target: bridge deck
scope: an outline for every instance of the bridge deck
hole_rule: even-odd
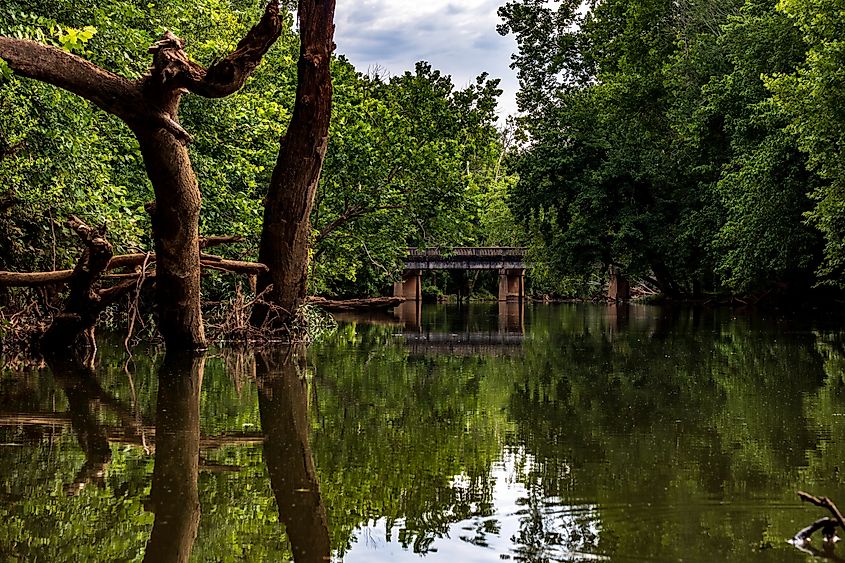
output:
[[[408,255],[405,260],[405,269],[410,270],[433,270],[437,269],[476,270],[484,269],[501,270],[522,270],[526,269],[525,260],[525,248],[515,247],[462,247],[458,248],[442,249],[438,248],[428,249],[408,248]]]

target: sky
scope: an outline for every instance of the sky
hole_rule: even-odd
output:
[[[445,74],[451,75],[456,87],[464,87],[474,82],[475,77],[487,71],[491,78],[501,78],[500,88],[504,91],[499,100],[499,124],[503,126],[505,117],[516,112],[515,96],[518,86],[515,71],[510,69],[511,55],[517,48],[513,36],[501,37],[495,29],[501,21],[495,12],[506,0],[342,0],[337,2],[335,39],[338,54],[342,54],[361,72],[378,69],[381,75],[398,75],[413,69],[416,61],[425,60]]]

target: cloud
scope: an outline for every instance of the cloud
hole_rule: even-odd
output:
[[[496,31],[496,26],[500,21],[496,13],[498,7],[505,0],[465,0],[458,2],[447,0],[364,0],[357,2],[339,2],[336,13],[336,40],[339,54],[343,54],[361,71],[377,67],[395,76],[413,68],[417,61],[424,60],[443,72],[451,75],[455,84],[460,87],[470,84],[481,72],[488,72],[491,78],[501,78],[504,92],[500,99],[500,117],[516,112],[514,97],[517,89],[516,73],[509,68],[511,55],[517,47],[512,37],[500,37]]]

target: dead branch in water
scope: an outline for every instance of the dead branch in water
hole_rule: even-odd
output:
[[[798,544],[810,541],[812,534],[821,529],[824,541],[833,541],[835,537],[835,532],[837,527],[845,529],[845,519],[842,514],[832,500],[827,497],[818,497],[802,491],[798,491],[798,495],[801,500],[828,510],[834,518],[825,517],[817,520],[808,526],[797,532],[793,538],[793,543]]]
[[[263,299],[272,289],[272,285],[249,300],[243,292],[240,282],[236,287],[235,297],[219,311],[216,319],[212,318],[207,321],[207,325],[213,335],[212,339],[222,342],[249,343],[265,343],[290,339],[289,327],[275,325],[269,315],[260,326],[254,326],[250,321],[251,311],[256,304],[261,304],[267,307],[279,307]]]
[[[135,321],[141,291],[153,285],[156,278],[155,253],[138,253],[113,256],[112,246],[105,236],[105,228],[93,228],[71,215],[66,225],[75,232],[84,245],[84,249],[74,269],[37,272],[0,272],[0,287],[53,288],[66,284],[70,288],[61,310],[46,310],[35,301],[7,319],[0,310],[0,318],[6,321],[3,335],[4,353],[14,352],[33,357],[38,351],[40,341],[42,350],[56,351],[70,347],[82,336],[86,336],[86,346],[93,346],[93,328],[101,312],[127,295],[134,293],[130,301],[130,317]],[[232,260],[202,252],[199,259],[204,273],[216,271],[253,276],[267,271],[267,267],[261,263]],[[200,249],[243,241],[241,236],[213,236],[200,239]]]

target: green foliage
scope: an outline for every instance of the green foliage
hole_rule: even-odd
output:
[[[35,81],[18,79],[0,85],[0,178],[3,188],[0,195],[13,203],[5,209],[0,246],[0,268],[10,270],[51,269],[72,266],[78,254],[72,237],[50,221],[60,223],[72,212],[95,224],[106,224],[117,252],[151,248],[149,219],[143,205],[154,198],[134,136],[122,123],[68,92]],[[230,250],[252,256],[261,220],[261,198],[292,103],[295,75],[292,54],[298,52],[298,40],[289,29],[245,89],[236,96],[218,102],[187,97],[183,105],[182,123],[197,139],[190,149],[203,195],[202,232],[210,234],[238,234],[250,237],[250,245]],[[75,51],[103,67],[132,79],[142,76],[149,64],[147,49],[167,27],[183,37],[192,56],[207,63],[231,50],[261,13],[262,2],[143,3],[137,4],[116,1],[103,3],[21,1],[4,4],[0,11],[0,33],[43,41]],[[208,283],[211,296],[226,290],[229,282],[218,278]]]
[[[500,162],[503,148],[494,125],[499,82],[482,75],[469,88],[455,88],[451,78],[421,62],[414,71],[391,78],[363,75],[341,56],[333,62],[335,100],[330,146],[312,219],[315,231],[312,290],[332,294],[375,294],[390,284],[406,247],[467,244],[514,239],[504,203],[509,176]],[[74,213],[96,224],[106,224],[117,251],[151,248],[150,223],[143,205],[154,198],[134,136],[123,124],[70,93],[28,79],[10,80],[6,66],[0,66],[0,198],[13,201],[0,225],[0,270],[30,270],[72,266],[77,254],[71,235],[50,224]],[[291,13],[285,12],[288,19],[285,32],[241,91],[220,101],[185,95],[180,112],[181,125],[195,138],[189,149],[202,194],[201,233],[242,235],[246,242],[220,251],[235,258],[255,257],[263,210],[263,199],[293,105],[299,44]],[[119,0],[45,3],[39,0],[15,0],[0,7],[0,33],[49,43],[72,51],[109,70],[132,79],[142,76],[150,62],[147,49],[167,28],[182,37],[193,60],[206,64],[231,51],[260,15],[264,3],[253,0],[152,3]],[[214,301],[233,290],[231,278],[217,277],[204,281],[205,294]]]
[[[808,287],[822,256],[821,232],[826,238],[824,275],[836,277],[836,207],[843,198],[835,196],[835,184],[823,186],[819,177],[835,178],[830,167],[842,162],[833,146],[845,128],[807,104],[820,98],[812,85],[831,82],[805,79],[803,93],[795,82],[804,79],[814,57],[813,40],[823,41],[792,20],[822,15],[830,34],[839,12],[828,4],[782,2],[781,7],[791,18],[778,11],[773,0],[667,2],[660,0],[590,3],[584,11],[578,2],[547,3],[531,0],[509,3],[500,9],[502,33],[514,33],[520,50],[514,61],[520,78],[521,130],[531,140],[510,157],[519,180],[510,197],[514,217],[531,234],[536,254],[548,256],[542,269],[563,282],[555,289],[565,292],[575,289],[567,280],[581,280],[575,287],[587,287],[612,264],[634,277],[651,277],[665,293],[695,294],[703,290],[747,294],[779,287]],[[810,146],[826,127],[828,144]],[[829,53],[832,69],[841,74],[839,59]],[[821,154],[828,155],[829,168],[820,167]],[[829,90],[841,97],[842,87]]]
[[[81,51],[88,42],[96,33],[96,28],[90,25],[79,29],[70,27],[59,29],[57,34],[59,44],[65,49],[69,51]]]
[[[806,214],[810,221],[824,236],[824,260],[818,272],[824,282],[843,287],[845,276],[845,167],[842,157],[842,148],[845,143],[845,117],[842,112],[845,102],[845,46],[842,39],[845,28],[845,5],[842,1],[782,0],[777,6],[799,29],[808,50],[797,69],[784,70],[772,77],[767,83],[775,95],[776,104],[790,117],[789,130],[797,135],[801,149],[808,154],[810,168],[825,180],[810,193],[816,205]]]
[[[361,75],[342,57],[333,64],[334,92],[331,138],[313,217],[316,234],[314,274],[312,284],[314,291],[345,295],[378,293],[388,286],[399,271],[407,246],[447,246],[494,242],[491,224],[508,213],[503,205],[504,187],[509,180],[499,163],[503,145],[494,126],[498,82],[482,74],[471,87],[456,89],[451,79],[425,63],[417,63],[415,71],[387,79],[377,75]],[[509,237],[501,231],[497,238]]]

